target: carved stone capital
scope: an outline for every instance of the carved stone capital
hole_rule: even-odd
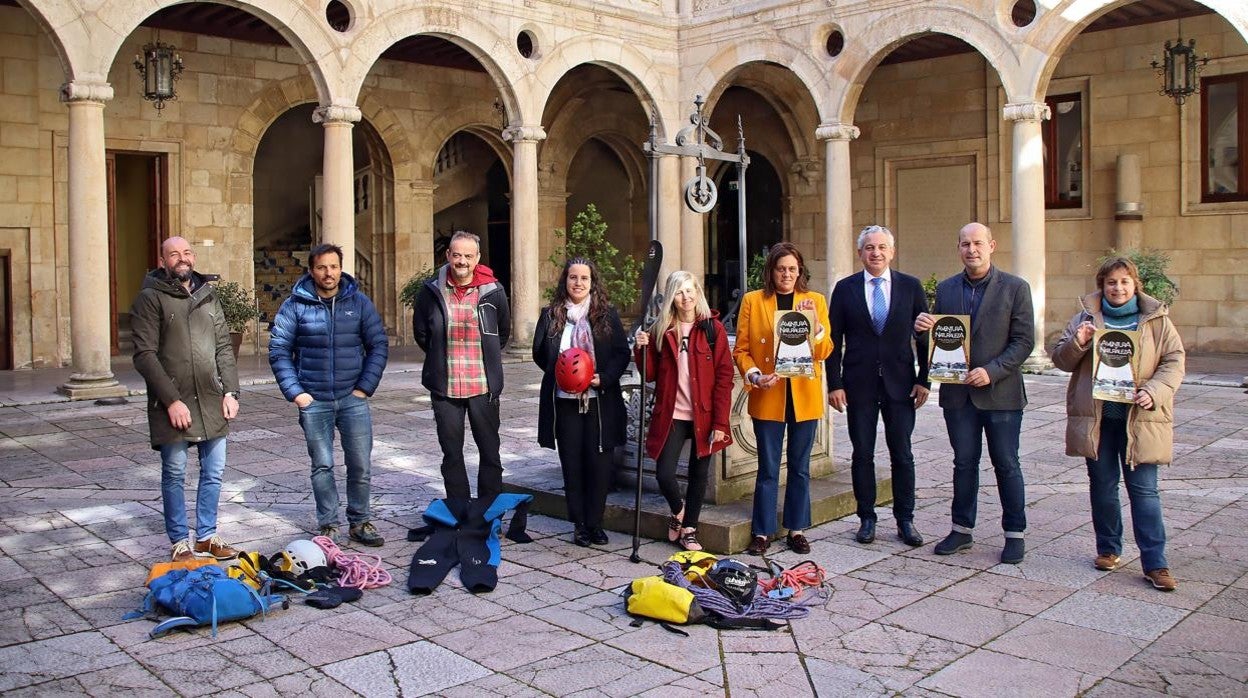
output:
[[[111,84],[103,82],[77,81],[63,83],[60,90],[60,98],[62,102],[94,102],[102,104],[112,100],[114,96],[114,91]]]
[[[543,128],[539,125],[535,126],[512,126],[503,130],[501,135],[504,140],[515,143],[518,142],[539,142],[546,139],[547,135]]]
[[[836,122],[821,124],[816,130],[816,138],[819,140],[853,140],[859,137],[860,133],[860,129],[854,125]]]
[[[344,123],[355,124],[362,120],[362,114],[359,108],[353,105],[331,105],[317,107],[313,113],[312,119],[314,123]]]
[[[1007,103],[1003,109],[1003,118],[1007,121],[1042,121],[1051,119],[1051,111],[1047,104],[1040,102],[1029,102],[1025,103]]]

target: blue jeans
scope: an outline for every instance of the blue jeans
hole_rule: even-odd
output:
[[[787,428],[788,434],[787,455],[787,477],[783,515],[783,526],[790,530],[804,530],[811,525],[811,513],[809,463],[818,420],[783,422],[754,419],[753,423],[759,458],[752,512],[752,535],[772,536],[777,530],[777,506],[779,471],[782,444]]]
[[[338,525],[339,498],[333,470],[334,460],[333,448],[335,426],[341,435],[347,478],[347,520],[350,525],[358,525],[369,521],[372,436],[371,412],[367,400],[353,395],[335,400],[315,400],[306,407],[300,409],[300,424],[304,431],[312,466],[311,482],[316,505],[318,527]]]
[[[982,438],[986,436],[990,459],[994,469],[1002,508],[1002,525],[1006,538],[1022,538],[1026,527],[1024,481],[1018,456],[1021,426],[1023,414],[1022,410],[980,410],[968,400],[962,407],[944,409],[944,416],[954,457],[952,516],[952,531],[970,534],[975,527],[979,486],[979,468],[982,451]]]
[[[206,540],[216,533],[217,511],[227,451],[226,436],[195,443],[198,454],[200,470],[196,498],[196,540]],[[188,451],[191,444],[185,440],[160,446],[162,466],[161,489],[166,532],[172,543],[187,540],[188,535],[187,514],[184,487]]]
[[[1145,572],[1168,567],[1165,552],[1166,535],[1158,487],[1158,464],[1140,464],[1130,469],[1126,464],[1126,421],[1102,419],[1100,440],[1097,459],[1086,459],[1088,473],[1092,516],[1098,554],[1121,555],[1123,527],[1119,494],[1119,472],[1125,481],[1129,498],[1134,537],[1141,554],[1141,564]]]

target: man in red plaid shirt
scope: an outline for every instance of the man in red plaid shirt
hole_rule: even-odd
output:
[[[422,384],[430,391],[439,441],[444,455],[441,468],[447,498],[469,499],[471,494],[463,452],[465,413],[480,455],[477,497],[488,502],[502,491],[502,467],[499,452],[499,398],[503,388],[502,352],[509,338],[511,319],[506,293],[489,268],[480,264],[480,237],[471,233],[457,230],[452,237],[447,254],[447,262],[419,292],[413,315],[414,336],[426,356],[422,371]]]

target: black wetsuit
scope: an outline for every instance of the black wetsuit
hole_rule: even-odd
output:
[[[533,496],[517,494],[501,494],[487,502],[475,499],[441,499],[433,501],[422,516],[427,525],[409,531],[408,541],[426,541],[414,555],[409,570],[408,590],[414,594],[429,594],[443,581],[453,567],[460,565],[460,578],[466,589],[473,593],[491,592],[497,584],[497,570],[501,557],[500,534],[502,517],[508,510],[515,509],[507,534],[508,539],[521,543],[533,541],[525,531],[528,508]]]

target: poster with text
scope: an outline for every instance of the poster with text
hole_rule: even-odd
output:
[[[965,384],[969,372],[971,327],[969,315],[934,315],[935,322],[929,332],[929,381],[953,384]]]
[[[785,377],[814,377],[815,369],[812,354],[811,339],[815,332],[815,323],[813,311],[782,310],[775,313],[774,320],[774,332],[776,351],[774,363],[776,374]]]
[[[1092,367],[1093,381],[1092,390],[1094,399],[1125,403],[1133,403],[1135,397],[1140,335],[1138,331],[1100,329],[1093,334],[1093,362]]]

